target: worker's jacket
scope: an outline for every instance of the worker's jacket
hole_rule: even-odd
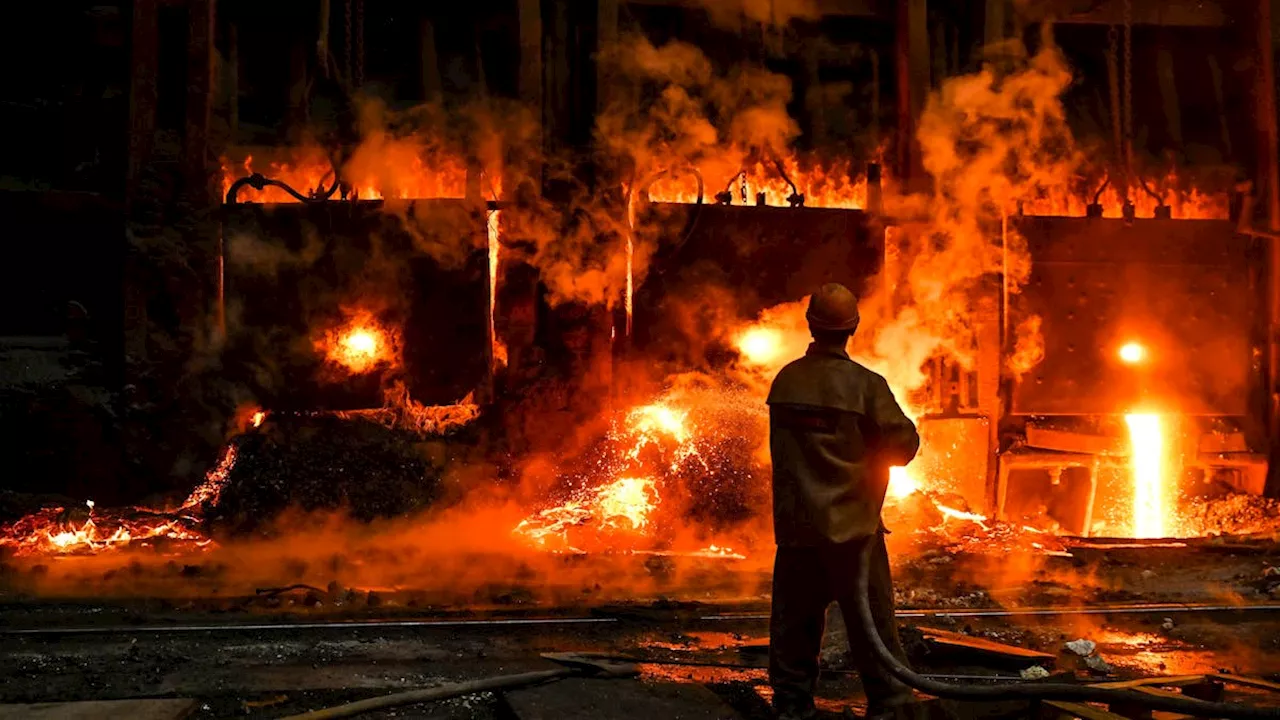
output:
[[[844,349],[812,344],[805,356],[784,367],[774,381],[769,396],[775,538],[779,546],[799,546],[841,543],[880,531],[880,514],[887,488],[890,467],[908,464],[919,448],[919,436],[913,423],[903,413],[884,378],[851,360]]]

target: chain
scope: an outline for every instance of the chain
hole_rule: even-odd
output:
[[[1109,81],[1110,117],[1114,140],[1114,156],[1118,161],[1124,157],[1123,127],[1122,112],[1120,101],[1120,81],[1118,64],[1119,50],[1119,33],[1118,26],[1111,25],[1108,33],[1109,47],[1106,58]]]
[[[364,0],[356,0],[355,55],[355,61],[356,65],[355,76],[355,87],[359,87],[363,85],[364,71]]]
[[[344,18],[345,22],[344,33],[344,69],[345,79],[349,82],[352,77],[352,40],[353,36],[352,13],[352,6],[353,0],[344,0]]]
[[[740,191],[741,199],[744,205],[747,204],[748,194],[748,184],[745,170],[741,175]]]
[[[1124,107],[1126,172],[1132,179],[1133,151],[1132,63],[1132,41],[1131,0],[1124,0],[1123,7],[1124,37],[1124,62],[1123,66],[1125,98]]]

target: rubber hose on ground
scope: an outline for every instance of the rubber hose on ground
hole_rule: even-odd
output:
[[[865,636],[880,664],[899,680],[912,688],[940,698],[975,701],[1050,700],[1105,703],[1130,703],[1157,710],[1198,716],[1247,720],[1261,718],[1280,719],[1280,708],[1267,708],[1228,703],[1204,701],[1186,697],[1171,697],[1133,691],[1066,683],[1027,683],[984,685],[955,684],[938,681],[919,674],[903,664],[892,654],[878,632],[869,600],[869,573],[872,545],[869,541],[863,544],[857,578],[857,611]]]

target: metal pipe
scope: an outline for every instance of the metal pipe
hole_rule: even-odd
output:
[[[1237,719],[1280,718],[1280,708],[1268,708],[1151,694],[1135,691],[1066,683],[1003,683],[992,685],[959,684],[939,681],[917,673],[900,662],[889,649],[879,634],[869,600],[870,571],[872,543],[864,541],[856,581],[856,609],[863,635],[880,665],[898,680],[915,689],[936,697],[970,701],[1021,700],[1035,701],[1056,700],[1107,703],[1122,703],[1158,710],[1207,717]]]

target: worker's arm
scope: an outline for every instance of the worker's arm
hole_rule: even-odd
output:
[[[887,383],[883,378],[876,376],[873,381],[868,399],[868,418],[871,422],[870,445],[880,461],[891,467],[907,465],[915,456],[920,446],[920,439],[915,426],[902,410]]]

